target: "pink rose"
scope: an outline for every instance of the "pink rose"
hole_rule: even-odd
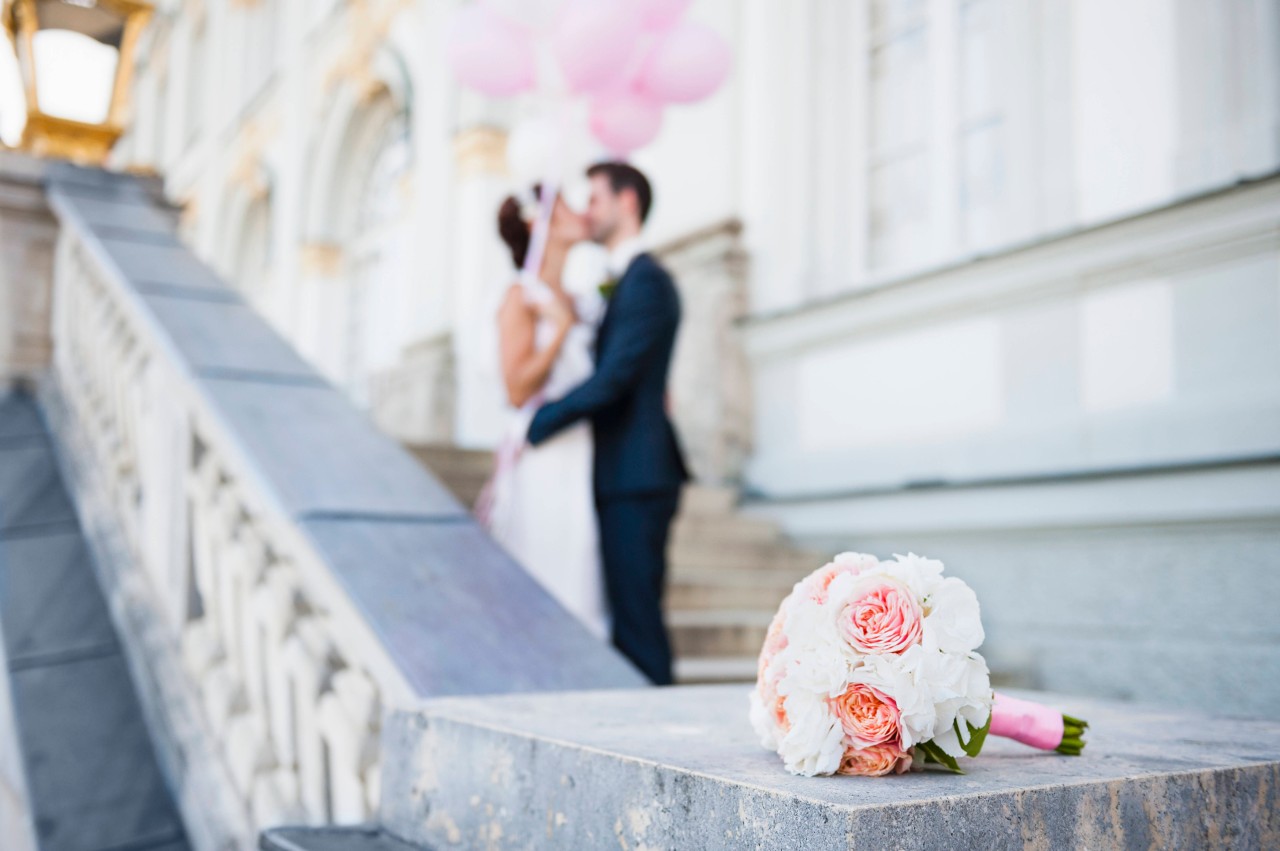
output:
[[[901,774],[909,770],[912,763],[912,752],[902,750],[895,744],[883,744],[860,749],[852,747],[846,749],[837,772],[842,775],[865,776],[881,776],[893,773]]]
[[[838,625],[841,635],[855,650],[868,655],[894,654],[902,652],[921,641],[923,614],[920,604],[906,586],[894,579],[882,576],[867,577],[863,587],[858,588],[839,615]]]
[[[839,720],[845,735],[847,745],[860,748],[892,743],[896,748],[900,743],[900,715],[896,702],[881,691],[861,683],[851,685],[845,693],[829,701],[833,712]]]

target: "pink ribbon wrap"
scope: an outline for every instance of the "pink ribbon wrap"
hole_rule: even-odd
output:
[[[1064,719],[1062,713],[1046,706],[996,693],[993,706],[990,735],[1008,738],[1039,749],[1052,751],[1062,744],[1064,733]]]

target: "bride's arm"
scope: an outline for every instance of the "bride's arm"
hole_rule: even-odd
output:
[[[508,399],[514,407],[521,407],[539,391],[545,383],[558,356],[564,341],[573,323],[573,315],[566,309],[553,314],[556,321],[556,333],[549,345],[539,351],[536,345],[537,311],[526,304],[519,285],[509,289],[499,313],[499,342],[502,371]]]

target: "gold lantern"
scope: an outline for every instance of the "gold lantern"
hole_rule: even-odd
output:
[[[137,41],[152,12],[151,4],[137,0],[3,0],[2,23],[15,48],[27,102],[27,119],[20,146],[38,155],[68,159],[87,164],[101,164],[121,133]]]

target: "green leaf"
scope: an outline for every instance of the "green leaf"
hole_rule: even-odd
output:
[[[991,715],[989,712],[988,721],[980,728],[975,728],[966,721],[964,722],[969,731],[969,738],[967,743],[961,743],[965,753],[970,757],[975,757],[979,755],[989,732],[991,724]],[[955,723],[958,734],[961,721],[957,719]]]
[[[951,771],[957,774],[963,774],[956,759],[948,754],[931,741],[916,745],[923,751],[926,763],[931,763],[943,765]]]

